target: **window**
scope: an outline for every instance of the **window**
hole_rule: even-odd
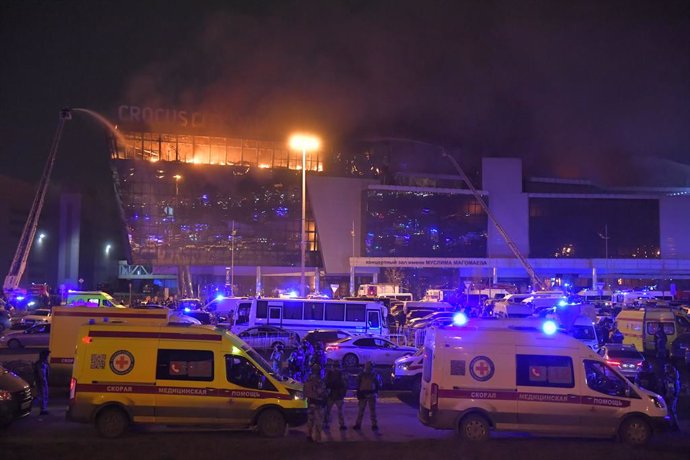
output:
[[[294,302],[285,302],[283,312],[283,319],[287,319],[302,320],[302,316],[303,302]]]
[[[584,361],[587,384],[594,391],[611,396],[625,397],[627,392],[628,386],[624,379],[617,374],[605,364],[601,362],[589,360]]]
[[[206,381],[213,381],[213,351],[191,350],[182,350],[160,349],[158,352],[156,378],[165,380]]]
[[[525,386],[572,388],[574,387],[574,378],[572,361],[571,357],[559,356],[531,355],[517,355],[516,359],[517,363],[517,373],[516,380],[518,385]]]
[[[379,339],[374,339],[375,346],[382,348],[395,348],[394,344],[385,340]]]
[[[365,305],[359,304],[349,304],[348,302],[346,310],[346,321],[357,322],[365,322]]]
[[[275,387],[255,365],[242,356],[234,355],[225,355],[226,369],[226,377],[229,382],[245,388],[260,390],[277,391]]]
[[[673,335],[675,332],[675,326],[673,322],[662,322],[663,328],[666,335]],[[653,335],[655,334],[660,323],[658,322],[651,322],[651,321],[647,323],[647,335]]]
[[[372,347],[376,346],[375,340],[372,338],[364,338],[356,340],[353,344],[356,346],[363,347]]]
[[[338,303],[329,303],[325,304],[326,308],[325,313],[325,321],[343,321],[345,313],[345,305]]]
[[[315,302],[304,302],[304,320],[313,320],[322,321],[324,316],[324,304]]]
[[[379,316],[377,311],[368,311],[367,314],[368,319],[368,323],[367,324],[369,328],[379,328],[380,326]]]
[[[256,318],[261,318],[265,319],[267,316],[267,302],[265,301],[257,301],[256,304]]]
[[[242,303],[238,305],[237,315],[237,319],[236,324],[240,325],[243,324],[247,324],[249,321],[249,312],[251,307],[251,303]]]
[[[579,340],[592,340],[596,339],[595,335],[595,331],[593,326],[581,326],[577,325],[572,327],[572,333],[573,337]]]

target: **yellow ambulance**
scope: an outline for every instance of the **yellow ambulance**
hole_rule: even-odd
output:
[[[260,355],[236,336],[224,330],[197,325],[131,325],[110,323],[86,325],[80,327],[70,389],[68,421],[94,423],[97,430],[104,437],[112,438],[122,435],[131,424],[198,425],[219,426],[241,429],[256,428],[261,435],[268,437],[283,436],[288,426],[298,426],[306,423],[307,407],[300,383],[278,376]]]

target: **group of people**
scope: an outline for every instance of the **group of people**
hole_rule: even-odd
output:
[[[326,363],[326,358],[325,351],[322,344],[318,342],[315,348],[308,340],[303,340],[301,344],[292,351],[287,360],[287,375],[297,381],[305,382],[311,373],[314,365],[318,365],[323,373]],[[276,344],[273,349],[270,358],[274,371],[280,375],[284,375],[285,373],[283,368],[284,348],[283,344]]]
[[[310,374],[304,384],[304,395],[308,404],[307,436],[310,442],[321,442],[322,431],[330,429],[332,408],[336,407],[339,426],[340,431],[347,430],[343,407],[348,388],[348,378],[341,368],[340,362],[329,360],[325,374],[320,364],[313,364]],[[378,432],[378,425],[376,411],[376,402],[378,393],[382,386],[381,376],[374,370],[371,362],[367,362],[357,377],[356,394],[358,401],[358,413],[353,429],[360,430],[366,409],[369,408],[372,431]]]

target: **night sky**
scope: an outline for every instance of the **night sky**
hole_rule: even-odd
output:
[[[645,182],[648,168],[672,172],[654,178],[662,185],[690,185],[690,2],[686,1],[374,1],[261,1],[135,2],[3,0],[0,11],[0,174],[32,179],[39,177],[57,122],[58,110],[64,106],[91,108],[113,119],[120,104],[203,111],[219,115],[231,136],[282,140],[296,128],[321,133],[328,149],[346,141],[382,136],[408,137],[447,145],[467,156],[520,156],[533,175],[557,175],[620,184]],[[95,156],[106,152],[102,128],[80,115],[67,125],[58,171],[87,171]]]

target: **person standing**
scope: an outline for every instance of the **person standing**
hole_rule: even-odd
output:
[[[37,392],[37,396],[40,406],[40,415],[49,415],[48,408],[49,391],[48,386],[48,382],[50,371],[50,367],[48,359],[50,352],[47,350],[42,350],[39,354],[39,359],[34,363],[35,383]]]
[[[373,431],[378,431],[376,411],[376,403],[378,392],[382,385],[381,377],[374,371],[370,360],[365,365],[363,371],[359,374],[357,384],[358,414],[355,424],[353,427],[354,430],[360,430],[362,421],[366,407],[369,407],[371,423],[371,427]]]
[[[662,359],[662,360],[666,358],[666,354],[667,336],[664,330],[663,324],[659,323],[656,331],[654,335],[657,358]]]
[[[635,384],[640,387],[657,394],[662,394],[663,390],[658,377],[650,362],[645,359],[640,370],[635,377]]]
[[[291,353],[288,359],[288,369],[291,377],[299,382],[303,381],[303,368],[304,356],[302,348],[298,347]]]
[[[677,411],[677,405],[681,387],[680,374],[673,364],[667,362],[664,366],[663,386],[664,390],[664,400],[666,401],[669,413],[671,417],[671,429],[675,431],[679,430]]]
[[[321,375],[321,367],[315,364],[312,367],[310,375],[304,385],[304,395],[307,400],[308,406],[308,412],[307,429],[308,441],[313,442],[320,442],[323,422],[323,409],[326,403],[327,393],[325,383]]]
[[[331,364],[326,374],[325,382],[328,395],[326,405],[324,419],[324,429],[329,429],[331,412],[334,405],[336,405],[340,430],[347,430],[343,410],[344,401],[347,391],[347,379],[341,368],[340,361],[331,361]]]
[[[274,348],[271,354],[270,358],[272,365],[273,370],[279,375],[282,375],[283,346],[283,344],[277,343]]]

